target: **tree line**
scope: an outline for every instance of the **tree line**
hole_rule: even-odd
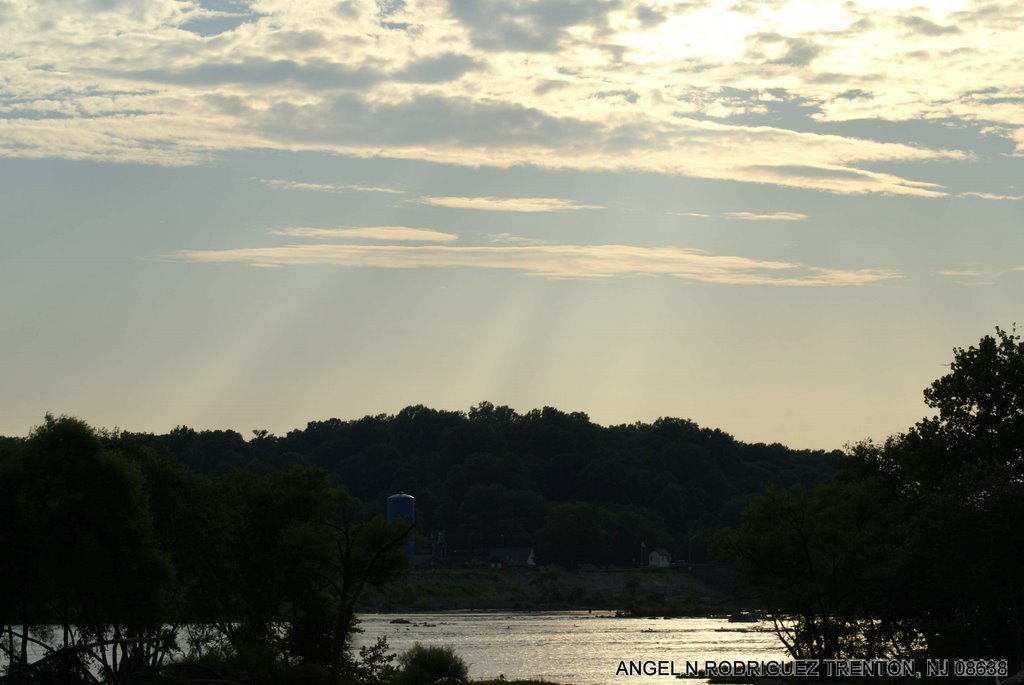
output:
[[[241,470],[268,473],[298,465],[319,467],[329,474],[331,482],[365,503],[383,503],[387,496],[402,491],[416,496],[418,551],[431,553],[431,535],[443,531],[447,555],[477,558],[493,547],[534,547],[538,561],[572,567],[583,564],[636,566],[641,542],[649,549],[664,547],[678,559],[691,555],[702,561],[712,531],[739,520],[739,513],[764,486],[812,485],[832,479],[841,453],[790,449],[778,444],[744,444],[721,430],[704,428],[686,419],[663,418],[653,422],[605,427],[592,422],[586,414],[546,407],[521,413],[485,401],[463,413],[412,405],[393,415],[367,416],[359,419],[314,421],[281,437],[256,429],[249,440],[233,430],[199,431],[181,426],[164,435],[132,434],[130,440],[185,466],[192,474],[215,475]]]

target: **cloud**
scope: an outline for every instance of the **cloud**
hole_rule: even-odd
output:
[[[448,233],[430,229],[407,227],[374,227],[330,228],[291,227],[271,230],[271,234],[298,237],[334,240],[339,239],[361,238],[374,240],[397,241],[445,242],[453,241],[458,238],[457,234]]]
[[[602,27],[606,22],[606,13],[624,4],[614,0],[449,0],[450,11],[469,29],[472,42],[476,47],[488,50],[511,50],[531,52],[553,52],[569,39],[569,29],[578,26]]]
[[[807,66],[822,53],[822,48],[811,40],[806,38],[786,36],[776,33],[758,33],[751,37],[752,47],[748,52],[748,57],[760,60],[770,64],[797,66]]]
[[[915,161],[970,158],[970,154],[956,150],[940,150],[762,126],[734,125],[676,116],[666,119],[645,118],[646,114],[613,116],[593,121],[567,116],[556,116],[514,103],[482,102],[428,95],[397,103],[373,103],[348,92],[319,103],[298,106],[290,104],[237,113],[249,124],[272,134],[279,144],[289,141],[300,148],[325,147],[336,152],[362,156],[386,153],[390,156],[467,165],[511,166],[529,164],[544,168],[571,168],[587,170],[636,170],[675,175],[767,183],[843,193],[878,193],[935,196],[946,194],[939,186],[851,166],[859,162]]]
[[[872,92],[861,89],[849,89],[849,90],[839,93],[834,97],[849,100],[859,100],[863,101],[872,99],[874,96]]]
[[[1014,142],[1024,154],[1024,111],[1017,67],[1024,59],[1024,28],[1014,3],[967,4],[961,12],[940,4],[926,11],[912,3],[820,3],[813,9],[788,2],[701,0],[694,2],[602,0],[310,0],[300,4],[275,1],[88,0],[80,2],[0,3],[4,17],[4,87],[0,97],[0,155],[125,161],[177,165],[209,161],[225,150],[264,149],[422,160],[456,165],[640,172],[785,186],[845,194],[862,193],[939,197],[959,191],[918,180],[926,162],[976,162],[970,151],[983,134]],[[873,120],[906,123],[906,133],[883,142],[855,137],[853,126],[842,135],[822,135],[827,123]],[[951,142],[912,134],[933,122],[996,132],[958,136]]]
[[[206,37],[219,35],[236,29],[243,24],[258,19],[263,15],[252,12],[246,3],[239,3],[235,6],[226,2],[222,8],[204,8],[200,1],[200,7],[190,12],[188,20],[178,26],[182,29]]]
[[[803,213],[782,211],[776,212],[766,212],[760,213],[745,211],[735,211],[731,212],[725,212],[718,215],[699,212],[667,212],[667,214],[675,216],[684,216],[700,218],[712,218],[716,216],[727,219],[751,221],[804,221],[808,219],[808,215]]]
[[[421,197],[416,202],[432,206],[490,211],[541,213],[588,209],[604,209],[602,205],[592,205],[580,204],[573,201],[555,198],[509,198],[487,197]]]
[[[343,93],[320,99],[309,104],[282,103],[268,109],[250,109],[247,113],[256,125],[281,142],[292,141],[323,146],[346,146],[364,150],[370,147],[395,151],[415,146],[418,156],[428,157],[436,150],[458,149],[460,156],[479,159],[481,163],[487,163],[477,150],[519,149],[517,157],[530,150],[543,151],[584,142],[590,136],[601,140],[601,123],[583,121],[570,116],[556,116],[522,104],[497,101],[476,101],[467,97],[448,97],[438,93],[422,94],[396,101],[376,102],[355,93]]]
[[[809,215],[797,212],[780,212],[758,213],[742,211],[740,212],[726,212],[722,216],[726,218],[750,221],[805,221]]]
[[[753,174],[747,180],[762,179],[760,181],[800,187],[808,187],[843,194],[859,194],[871,192],[895,195],[914,195],[922,197],[941,197],[948,194],[942,186],[934,183],[909,180],[895,175],[846,167],[779,164],[781,165],[752,165],[746,168]]]
[[[639,99],[639,94],[631,90],[613,90],[609,91],[601,91],[593,94],[591,97],[600,99],[615,98],[620,98],[630,104],[636,104]]]
[[[379,16],[383,18],[389,17],[401,10],[405,8],[405,0],[375,0],[375,2]]]
[[[1024,200],[1024,195],[1006,195],[983,192],[961,192],[958,197],[970,197],[988,200],[1009,201],[1020,201]]]
[[[299,84],[318,89],[333,89],[366,88],[384,78],[379,70],[364,66],[352,66],[316,59],[303,62],[292,59],[271,59],[264,57],[254,57],[240,62],[227,62],[211,61],[195,66],[175,68],[163,67],[119,72],[119,76],[147,82],[206,87],[225,85],[265,86],[283,84]]]
[[[394,78],[399,81],[404,81],[412,83],[429,84],[440,83],[457,80],[465,74],[482,68],[485,64],[464,54],[450,53],[440,55],[422,59],[412,63],[395,73]]]
[[[495,234],[489,234],[485,236],[491,243],[506,244],[533,245],[542,245],[548,242],[541,239],[518,236],[505,232]]]
[[[667,214],[675,216],[685,216],[699,218],[711,218],[713,215],[707,213],[693,212],[667,212]]]
[[[395,194],[404,194],[405,191],[388,187],[357,185],[359,184],[338,184],[303,182],[280,179],[274,179],[254,178],[260,183],[271,188],[281,190],[293,190],[315,192],[342,193],[349,192],[365,192]]]
[[[483,66],[479,61],[465,55],[448,53],[412,61],[396,71],[387,72],[383,67],[363,65],[351,65],[315,58],[299,61],[292,59],[269,59],[265,57],[253,57],[239,62],[209,62],[196,66],[175,69],[165,67],[123,72],[122,76],[136,80],[196,86],[300,84],[315,89],[364,89],[385,80],[424,84],[433,84],[456,80],[465,74]]]
[[[941,270],[932,272],[938,275],[949,277],[978,277],[986,275],[983,272],[975,270]]]
[[[349,267],[404,269],[427,268],[472,268],[510,270],[557,279],[587,279],[632,276],[666,276],[711,283],[742,285],[845,286],[862,285],[901,277],[898,272],[880,269],[843,270],[808,267],[795,263],[752,259],[738,256],[714,255],[700,251],[673,247],[644,247],[621,245],[442,246],[388,246],[312,244],[275,247],[211,250],[185,250],[169,255],[170,259],[199,263],[235,263],[267,265],[332,265]]]
[[[666,13],[661,8],[640,4],[634,11],[635,18],[645,27],[651,27],[663,23],[668,18]]]
[[[973,269],[948,269],[931,272],[932,274],[940,277],[953,279],[958,285],[969,286],[978,286],[995,285],[998,278],[1004,273],[999,271],[985,271]]]
[[[854,164],[970,159],[969,153],[787,130],[779,127],[733,125],[681,117],[660,120],[643,112],[592,121],[566,116],[556,116],[521,105],[428,95],[397,103],[375,103],[353,93],[319,96],[306,103],[272,99],[268,102],[220,94],[203,96],[203,104],[187,119],[172,115],[110,114],[92,118],[23,120],[0,122],[0,154],[28,157],[58,156],[169,164],[190,164],[221,149],[262,148],[299,151],[319,150],[362,157],[383,156],[459,165],[508,167],[529,164],[542,168],[592,170],[633,170],[672,175],[772,184],[846,194],[879,193],[936,197],[947,194],[943,187],[891,174],[858,169]]]
[[[273,35],[273,45],[275,49],[287,53],[308,53],[315,52],[330,45],[328,38],[319,30],[307,30],[279,31]]]
[[[917,16],[909,16],[905,17],[899,17],[898,21],[913,32],[922,34],[928,36],[939,36],[962,33],[958,26],[946,25],[941,25],[921,17]]]
[[[542,96],[551,91],[568,87],[572,84],[569,81],[560,79],[546,79],[539,82],[533,89],[533,94],[537,96]]]

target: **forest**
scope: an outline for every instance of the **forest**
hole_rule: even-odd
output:
[[[380,685],[401,680],[416,664],[396,664],[385,643],[352,653],[360,596],[403,575],[410,563],[401,549],[411,526],[383,519],[385,497],[401,490],[417,496],[417,553],[437,552],[437,533],[444,531],[446,563],[479,563],[491,547],[531,546],[541,566],[635,567],[644,563],[639,550],[663,547],[689,562],[713,558],[735,565],[791,655],[801,658],[985,658],[1014,673],[1024,666],[1024,597],[1013,560],[1024,534],[1024,344],[1017,333],[998,329],[975,347],[955,350],[949,372],[925,389],[925,402],[938,413],[880,444],[865,442],[831,453],[790,450],[780,445],[748,444],[681,418],[609,427],[548,407],[523,413],[484,402],[463,413],[411,406],[395,414],[313,422],[284,436],[177,428],[163,435],[97,429],[74,417],[48,415],[25,437],[0,440],[0,683],[304,683]]]
[[[690,554],[703,561],[712,530],[738,522],[741,510],[766,486],[785,488],[831,480],[842,453],[794,451],[780,445],[745,444],[718,430],[703,428],[688,420],[662,418],[652,423],[602,427],[580,412],[567,413],[548,407],[523,413],[484,402],[464,412],[410,406],[393,415],[369,416],[355,420],[316,421],[280,437],[255,429],[247,438],[234,430],[196,430],[181,426],[164,435],[101,432],[100,437],[110,448],[137,459],[144,455],[180,466],[197,477],[216,479],[232,472],[263,475],[284,472],[295,467],[323,469],[332,484],[370,509],[382,512],[387,496],[402,491],[416,496],[417,552],[431,553],[431,536],[443,531],[447,557],[483,557],[491,547],[537,547],[538,561],[574,567],[583,564],[636,566],[641,541],[650,549],[666,548],[679,560]]]
[[[681,557],[691,535],[700,535],[697,547],[701,554],[707,533],[735,520],[750,498],[767,484],[781,487],[825,481],[832,476],[840,453],[796,452],[779,445],[746,445],[718,430],[702,428],[690,421],[665,418],[652,423],[605,428],[591,422],[583,412],[566,413],[550,407],[519,414],[507,407],[484,402],[463,413],[412,406],[393,415],[315,422],[279,438],[257,431],[248,443],[235,433],[209,433],[178,429],[167,436],[142,437],[143,445],[168,454],[196,473],[215,474],[237,469],[271,471],[298,464],[323,468],[334,483],[365,503],[383,503],[386,497],[401,490],[416,496],[419,550],[430,551],[428,536],[443,530],[448,554],[472,556],[494,546],[536,546],[539,560],[573,566],[584,563],[636,565],[639,543],[645,539],[649,548],[666,547]],[[591,541],[572,552],[560,534]],[[568,520],[579,520],[584,529],[569,531],[566,527]]]

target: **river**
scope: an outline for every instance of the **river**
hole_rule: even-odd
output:
[[[686,662],[724,661],[743,660],[784,660],[788,658],[768,623],[730,623],[724,618],[622,619],[605,612],[552,612],[548,613],[461,613],[365,614],[360,617],[363,631],[354,642],[355,647],[373,643],[378,636],[385,635],[392,650],[400,653],[417,642],[427,645],[451,645],[468,664],[471,678],[541,679],[559,683],[590,685],[675,683],[672,675],[617,675],[621,662],[648,662],[637,666],[649,670],[685,672]],[[396,618],[410,623],[392,623]]]

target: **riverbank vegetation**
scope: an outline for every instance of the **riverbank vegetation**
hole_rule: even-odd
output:
[[[264,474],[240,471],[214,478],[201,477],[141,447],[128,436],[98,433],[78,419],[50,417],[0,462],[0,569],[4,583],[0,601],[0,659],[4,683],[135,683],[191,681],[305,683],[372,682],[372,678],[358,678],[381,657],[372,651],[355,660],[349,651],[356,601],[366,587],[384,584],[405,570],[407,562],[400,548],[409,526],[366,514],[359,503],[331,485],[325,471],[301,466]]]
[[[997,660],[1011,673],[1024,669],[1024,586],[1020,582],[1017,556],[1024,543],[1024,378],[1024,344],[1018,334],[997,329],[995,336],[984,336],[977,346],[955,350],[949,372],[925,389],[925,401],[937,413],[881,444],[866,442],[850,447],[833,482],[811,489],[772,489],[747,508],[741,524],[719,538],[720,552],[738,561],[750,585],[759,592],[759,604],[775,620],[779,635],[794,658],[909,658]]]

